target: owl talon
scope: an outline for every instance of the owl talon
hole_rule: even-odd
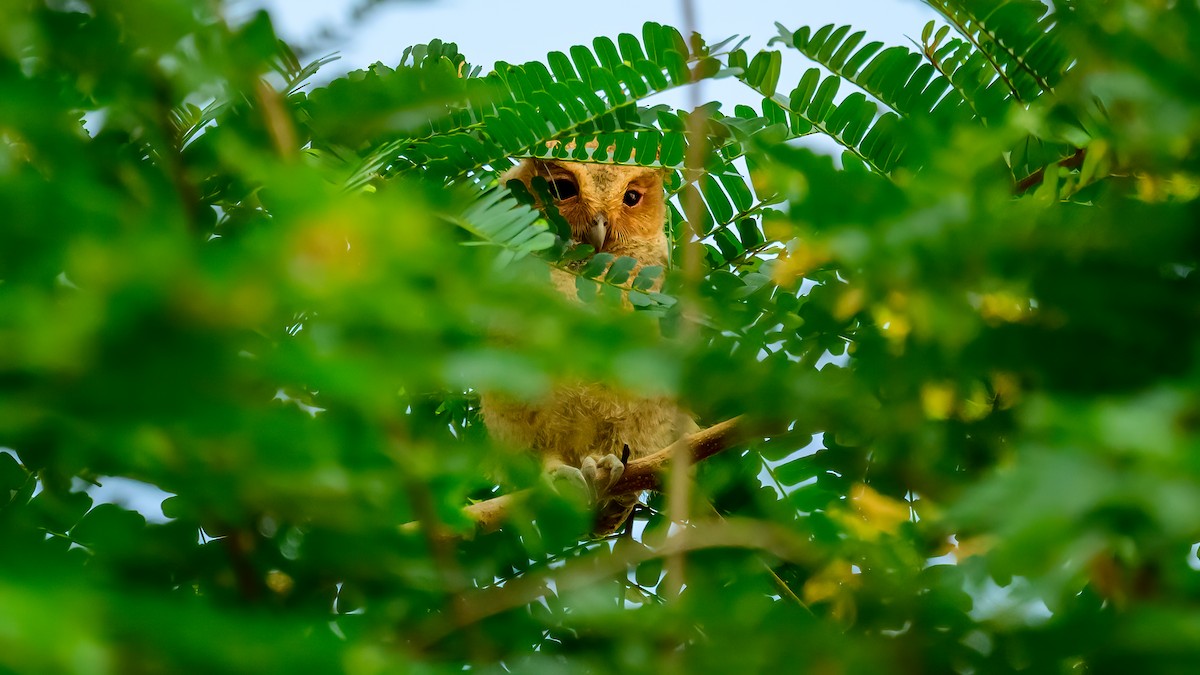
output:
[[[552,488],[561,494],[562,490],[559,486],[565,484],[570,485],[572,491],[585,495],[592,504],[602,503],[608,492],[620,479],[623,474],[625,466],[621,459],[613,453],[606,455],[585,457],[578,468],[563,463],[550,467],[545,474]],[[607,475],[601,478],[599,469],[607,469]]]
[[[565,494],[561,486],[570,486],[566,489],[573,493],[586,496],[589,500],[594,499],[591,484],[580,469],[569,465],[561,464],[550,469],[544,474],[551,488],[560,494]]]
[[[625,466],[621,459],[614,454],[599,456],[589,456],[584,459],[581,465],[581,471],[594,491],[594,495],[597,501],[606,496],[608,492],[620,479],[623,474]],[[600,468],[608,469],[607,477],[601,482],[597,475]]]

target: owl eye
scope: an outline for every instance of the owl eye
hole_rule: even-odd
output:
[[[631,207],[634,206],[640,202],[642,194],[634,190],[629,190],[624,193],[623,202],[624,204]]]
[[[566,179],[558,179],[551,181],[548,185],[549,191],[557,200],[562,201],[579,195],[578,186],[573,181]]]

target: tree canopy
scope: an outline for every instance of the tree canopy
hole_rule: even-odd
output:
[[[522,64],[472,65],[455,44],[434,40],[315,88],[308,82],[330,57],[298,55],[276,36],[268,13],[231,23],[219,1],[13,1],[0,8],[0,672],[552,672],[1193,673],[1200,659],[1200,340],[1200,201],[1200,6],[1159,0],[927,0],[940,15],[911,47],[886,47],[851,26],[786,26],[758,53],[651,22]],[[626,531],[596,540],[585,505],[543,487],[537,462],[492,443],[479,416],[479,390],[533,398],[559,382],[580,380],[679,398],[706,428],[693,471],[665,461],[688,500],[649,492]],[[669,177],[671,268],[643,268],[572,242],[562,217],[499,176],[523,156],[659,166]],[[654,95],[717,77],[739,81],[762,103],[670,109]],[[161,515],[92,498],[108,480],[165,492]],[[549,282],[551,268],[575,275],[580,303],[561,298]],[[804,147],[816,135],[840,146],[837,158]],[[780,81],[785,61],[809,68],[797,82]]]

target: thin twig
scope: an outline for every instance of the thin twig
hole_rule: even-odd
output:
[[[679,300],[682,316],[694,315],[699,305],[697,292],[702,276],[702,240],[705,234],[697,229],[707,208],[700,199],[700,190],[689,190],[682,195],[681,203],[687,223],[681,242],[682,284]],[[708,116],[702,107],[700,79],[693,77],[688,90],[688,105],[691,109],[685,131],[687,146],[684,162],[683,180],[695,182],[702,189],[702,181],[713,180],[704,170],[710,142],[705,131]],[[689,519],[692,453],[687,446],[677,443],[673,447],[667,489],[667,512],[670,522],[683,526]],[[665,562],[667,574],[662,588],[663,596],[669,599],[677,595],[685,582],[685,557],[681,551],[667,555]],[[685,40],[690,41],[698,35],[695,3],[691,0],[680,0]],[[678,339],[684,346],[696,336],[696,326],[691,322],[683,322]],[[687,423],[685,411],[679,410],[677,429]],[[683,539],[687,532],[685,527],[679,533],[681,547],[686,544]],[[691,43],[689,51],[699,51],[697,43]]]
[[[282,96],[263,79],[258,79],[255,84],[255,94],[260,105],[260,111],[272,142],[278,155],[285,160],[294,159],[298,152],[299,144],[294,126],[288,113]]]
[[[767,561],[759,557],[759,561],[772,580],[782,597],[786,598],[803,609],[812,615],[812,610],[791,588],[775,571]],[[725,522],[726,518],[718,511],[711,501],[708,505],[711,512],[720,522]]]
[[[220,539],[222,545],[226,550],[235,579],[241,596],[246,602],[256,602],[262,595],[262,584],[250,560],[248,551],[243,540],[244,533],[239,529],[226,527],[227,534]]]
[[[1014,186],[1014,194],[1020,195],[1043,182],[1045,177],[1046,167],[1042,167],[1026,177],[1017,181]],[[1054,166],[1071,169],[1075,169],[1081,167],[1086,155],[1086,149],[1081,148],[1076,150],[1073,154],[1055,163]]]
[[[469,608],[463,594],[469,585],[465,574],[460,566],[450,542],[437,535],[435,525],[437,521],[434,501],[426,485],[410,476],[405,476],[406,493],[415,514],[424,526],[421,530],[442,581],[443,589],[449,597],[449,612],[456,622],[466,621],[469,614]],[[471,623],[466,634],[468,650],[474,660],[482,660],[483,640],[477,626]],[[397,439],[407,437],[406,431],[398,427],[392,429],[393,442],[401,446]]]
[[[999,62],[990,52],[983,47],[981,43],[949,9],[934,4],[933,8],[937,11],[971,44],[982,54],[1011,92],[1017,102],[1024,103],[1020,93]]]
[[[740,548],[766,551],[779,559],[807,566],[815,564],[816,557],[806,539],[782,526],[754,521],[731,519],[687,528],[687,537],[677,534],[670,537],[657,549],[631,547],[622,552],[608,552],[606,548],[602,553],[568,560],[561,568],[549,569],[541,574],[521,576],[501,586],[492,587],[471,593],[464,612],[457,613],[448,620],[441,618],[421,636],[426,645],[435,643],[454,632],[485,619],[528,604],[547,594],[551,588],[558,594],[585,587],[621,573],[629,567],[649,560],[687,554],[692,551],[716,548]]]

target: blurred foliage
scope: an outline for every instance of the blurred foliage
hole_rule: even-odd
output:
[[[0,572],[0,671],[17,673],[298,672],[550,672],[1193,673],[1200,657],[1200,370],[1197,365],[1200,162],[1200,12],[1193,1],[930,0],[945,20],[927,25],[915,47],[885,47],[849,26],[785,28],[758,54],[658,25],[549,54],[544,62],[473,67],[453,44],[434,41],[313,90],[304,83],[328,58],[304,63],[276,37],[267,14],[230,24],[219,1],[12,1],[0,5]],[[670,536],[656,495],[625,534],[591,541],[586,513],[542,490],[499,533],[472,537],[461,506],[537,482],[538,466],[491,444],[478,416],[477,389],[534,397],[558,381],[583,379],[678,396],[707,424],[743,413],[764,435],[698,466],[695,489],[712,505]],[[570,244],[560,219],[496,183],[513,158],[535,156],[662,166],[668,172],[675,261],[698,249],[699,267],[643,271],[620,310],[630,265]],[[653,94],[707,78],[735,78],[761,95],[761,106],[676,111],[651,101]],[[162,511],[93,501],[114,480],[162,500]],[[551,266],[577,275],[582,304],[557,297],[548,281]],[[841,161],[806,150],[802,139],[816,133],[843,146]],[[432,539],[399,526],[413,520],[459,532],[460,539]],[[664,555],[686,550],[685,578],[664,580]],[[780,82],[784,61],[813,64],[797,83]]]

